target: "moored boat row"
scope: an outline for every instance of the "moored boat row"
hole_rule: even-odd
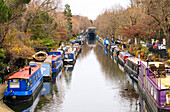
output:
[[[47,53],[43,51],[40,51],[34,54],[33,56],[33,60],[29,62],[29,66],[25,67],[21,69],[17,72],[11,76],[7,79],[7,87],[4,94],[3,100],[8,106],[23,103],[29,104],[31,105],[32,103],[36,98],[42,87],[43,81],[51,81],[52,77],[57,77],[58,72],[62,69],[64,62],[70,62],[70,59],[73,63],[71,64],[74,64],[76,60],[76,59],[81,51],[81,48],[84,42],[82,41],[85,39],[81,38],[81,40],[77,41],[76,41],[70,45],[61,45],[60,48],[57,49]]]
[[[138,88],[142,96],[146,103],[149,107],[150,111],[157,112],[169,112],[170,110],[170,66],[166,64],[163,62],[149,62],[149,60],[145,61],[134,57],[129,53],[121,49],[114,44],[110,44],[110,48],[109,49],[111,58],[118,64],[122,66],[124,68],[124,72],[126,72],[132,80],[134,80],[138,84]],[[97,39],[101,46],[105,47],[104,43],[103,45],[102,43],[103,39],[99,37]],[[142,104],[140,105],[143,105],[143,101]]]

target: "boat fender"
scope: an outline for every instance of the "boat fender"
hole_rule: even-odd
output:
[[[14,95],[13,94],[12,99],[16,99],[16,96]]]
[[[137,84],[138,82],[138,77],[137,79],[134,75],[133,78],[133,79]]]

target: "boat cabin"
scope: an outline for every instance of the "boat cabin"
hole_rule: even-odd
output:
[[[152,101],[151,105],[155,108],[158,108],[158,110],[162,109],[170,111],[170,66],[162,62],[148,62],[140,61],[140,65],[139,74],[138,79],[139,77],[139,88],[143,89],[145,94],[147,98],[148,99]],[[155,109],[154,111],[156,111]],[[155,104],[157,105],[154,105]]]
[[[118,62],[121,66],[125,66],[123,65],[126,63],[126,59],[129,57],[132,57],[132,55],[127,52],[123,51],[120,51],[118,57]]]

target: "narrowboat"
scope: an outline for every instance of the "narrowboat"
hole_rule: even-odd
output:
[[[117,46],[114,50],[113,57],[116,62],[118,61],[118,57],[120,50]]]
[[[139,65],[140,59],[134,57],[130,57],[126,59],[126,64],[124,66],[124,71],[129,75],[131,79],[138,83],[138,79],[139,69]]]
[[[84,39],[83,36],[79,36],[79,38],[78,36],[76,40],[75,38],[75,43],[78,43],[80,46],[81,48],[84,43]]]
[[[47,53],[50,55],[48,56],[52,56],[52,73],[55,73],[60,71],[63,66],[63,61],[62,60],[63,56],[63,52],[61,51],[55,51]]]
[[[36,65],[33,65],[25,67],[11,76],[7,79],[7,87],[4,94],[3,101],[8,105],[13,105],[22,103],[33,102],[37,96],[41,89],[43,85],[43,77],[41,71],[41,67]]]
[[[101,45],[102,43],[102,47],[104,42],[103,38],[99,37],[98,36],[98,41]]]
[[[64,59],[65,60],[63,60],[65,64],[74,64],[76,59],[75,52],[76,51],[71,50],[70,48],[66,53],[65,51]]]
[[[148,62],[140,61],[139,75],[138,78],[138,86],[139,90],[142,95],[143,98],[151,111],[156,112],[169,112],[170,110],[170,66],[167,65],[162,62]]]
[[[110,55],[113,60],[113,56],[114,50],[116,47],[115,45],[110,45]]]
[[[122,66],[124,67],[124,65],[126,62],[126,60],[128,57],[132,57],[132,55],[127,52],[123,51],[120,51],[118,57],[118,63]]]
[[[40,51],[36,53],[33,55],[33,58],[37,61],[43,62],[41,61],[43,61],[47,58],[48,54],[46,52]]]
[[[105,39],[103,43],[103,46],[106,48],[108,48],[110,43],[110,40],[109,39]]]
[[[44,61],[45,62],[35,62],[33,61],[29,62],[30,67],[32,65],[37,65],[41,66],[41,72],[43,76],[43,81],[50,81],[52,77],[52,56],[48,56]]]
[[[73,46],[73,50],[77,51],[75,53],[76,58],[81,51],[81,48],[78,43],[75,43]]]

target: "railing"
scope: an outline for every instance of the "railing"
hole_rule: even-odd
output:
[[[159,89],[168,89],[168,87],[166,88],[161,85],[162,84],[161,80],[162,82],[161,77],[162,76],[159,76],[157,72],[153,72],[152,70],[148,69],[147,77],[151,82],[152,83]],[[166,74],[168,77],[170,74]],[[166,78],[165,76],[164,78]]]

